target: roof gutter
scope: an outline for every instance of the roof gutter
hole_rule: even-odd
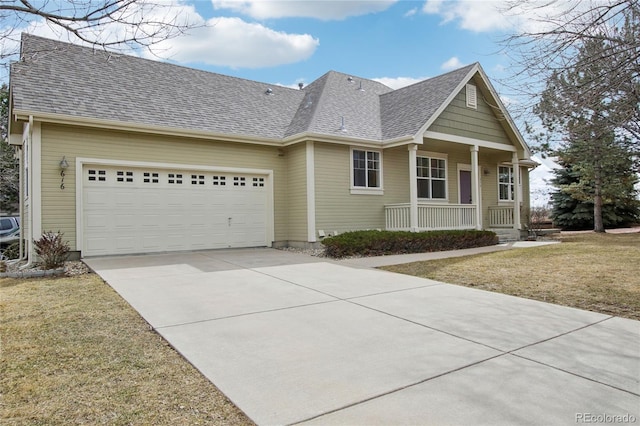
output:
[[[34,120],[57,124],[107,129],[112,130],[195,138],[211,140],[235,142],[280,147],[284,147],[311,140],[321,142],[365,146],[379,148],[389,148],[414,143],[414,137],[409,135],[385,140],[374,140],[347,136],[342,134],[338,135],[333,135],[311,132],[305,132],[290,136],[283,139],[277,138],[268,138],[251,135],[237,135],[197,130],[189,130],[134,123],[125,123],[113,120],[105,120],[51,113],[38,113],[25,110],[14,110],[15,121],[23,121]]]
[[[330,135],[312,132],[304,132],[283,139],[283,146],[288,146],[307,141],[325,142],[329,143],[349,145],[355,145],[379,148],[392,148],[398,146],[414,143],[414,136],[404,136],[396,138],[381,140],[374,140],[354,137],[350,137],[345,135]]]
[[[41,113],[24,110],[14,110],[15,120],[27,121],[31,117],[36,121],[58,124],[79,126],[140,133],[149,133],[163,135],[227,141],[256,144],[274,146],[282,146],[282,140],[278,138],[268,138],[249,135],[232,135],[228,134],[197,130],[188,130],[159,126],[134,123],[128,123],[112,120],[105,120],[51,113]]]

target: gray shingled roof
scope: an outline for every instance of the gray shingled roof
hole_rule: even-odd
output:
[[[470,66],[395,91],[380,83],[331,71],[301,90],[287,88],[130,56],[114,54],[30,35],[23,34],[21,61],[12,65],[11,80],[14,110],[71,116],[218,134],[278,139],[305,133],[313,133],[331,136],[345,136],[378,141],[404,136],[413,136],[431,117],[469,72]],[[340,130],[343,118],[346,131]]]
[[[15,109],[67,115],[173,128],[237,135],[248,135],[269,138],[282,138],[304,95],[301,91],[222,75],[125,55],[110,55],[106,52],[23,34],[22,56],[23,60],[12,65],[11,82]],[[274,94],[264,94],[269,87]]]

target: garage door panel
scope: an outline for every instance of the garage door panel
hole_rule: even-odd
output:
[[[129,236],[119,236],[112,239],[113,243],[113,249],[117,252],[127,252],[135,249],[137,245],[136,242],[136,238]]]
[[[267,206],[266,177],[241,174],[158,170],[129,167],[93,167],[85,166],[83,184],[83,256],[236,247],[267,246]]]

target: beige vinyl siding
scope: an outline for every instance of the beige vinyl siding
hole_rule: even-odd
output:
[[[297,144],[288,148],[285,152],[286,161],[288,169],[287,176],[287,188],[286,195],[287,199],[288,231],[288,241],[307,242],[307,185],[306,162],[306,144]]]
[[[42,129],[42,230],[62,231],[70,243],[71,249],[75,251],[76,233],[75,189],[75,163],[76,157],[164,163],[173,163],[181,165],[193,165],[265,169],[274,171],[274,211],[275,241],[287,240],[287,204],[285,191],[287,182],[285,157],[279,155],[278,148],[238,143],[216,142],[186,138],[152,135],[49,124],[44,123]],[[64,191],[60,189],[60,174],[59,163],[64,155],[70,165],[66,172]]]
[[[512,145],[500,122],[496,116],[495,109],[486,103],[483,97],[479,86],[477,89],[477,109],[470,108],[466,106],[466,88],[461,90],[447,107],[429,128],[428,130],[442,133],[500,143]]]
[[[315,142],[316,212],[316,229],[328,232],[336,231],[341,232],[364,229],[384,229],[384,211],[385,197],[380,195],[355,195],[350,193],[350,169],[351,165],[350,150],[349,146],[321,143]],[[383,152],[383,183],[386,191],[387,180],[386,169],[386,156]]]
[[[410,194],[408,182],[409,176],[409,152],[406,146],[396,148],[383,151],[384,191],[384,204],[390,204],[408,202]]]

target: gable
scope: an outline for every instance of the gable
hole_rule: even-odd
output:
[[[499,106],[490,103],[478,84],[473,80],[469,83],[476,85],[476,108],[467,107],[466,86],[461,89],[450,103],[427,130],[431,131],[508,145],[514,145],[505,130],[506,120],[502,114]]]

